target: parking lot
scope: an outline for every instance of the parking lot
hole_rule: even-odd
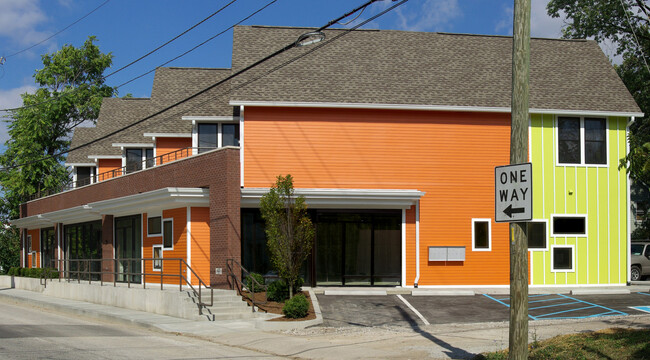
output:
[[[344,326],[405,326],[412,327],[433,324],[468,323],[509,321],[509,296],[480,294],[472,296],[423,296],[401,295],[371,296],[344,296],[318,295],[325,326],[339,327]],[[650,311],[650,293],[642,292],[633,292],[625,295],[597,295],[533,294],[529,295],[529,319],[535,320],[582,319],[611,316],[620,316],[646,314]]]

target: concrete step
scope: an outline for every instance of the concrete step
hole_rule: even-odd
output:
[[[233,320],[240,320],[251,319],[256,317],[254,313],[249,310],[248,312],[240,313],[211,313],[203,312],[203,315],[197,315],[196,320],[218,321]]]

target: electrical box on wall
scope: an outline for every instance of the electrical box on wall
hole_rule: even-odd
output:
[[[215,274],[218,275],[222,275],[222,268],[215,268]]]

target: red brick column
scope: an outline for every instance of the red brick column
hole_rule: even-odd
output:
[[[113,243],[114,219],[113,215],[102,215],[102,237],[101,241],[102,249],[102,262],[101,267],[102,271],[107,272],[114,272],[114,248]],[[101,279],[106,282],[113,282],[114,280],[113,274],[104,274]]]

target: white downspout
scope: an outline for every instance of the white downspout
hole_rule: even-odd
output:
[[[627,278],[627,284],[631,284],[631,268],[629,265],[631,262],[631,222],[635,220],[631,213],[631,186],[630,175],[627,171],[627,213],[628,219],[626,228],[627,238]],[[626,127],[626,156],[630,153],[629,133],[629,126],[634,122],[635,118],[633,115]]]
[[[420,224],[420,200],[418,200],[416,204],[416,209],[415,207],[416,215],[415,223],[416,227],[416,277],[414,283],[414,287],[417,289],[420,276],[420,230],[419,232]]]

